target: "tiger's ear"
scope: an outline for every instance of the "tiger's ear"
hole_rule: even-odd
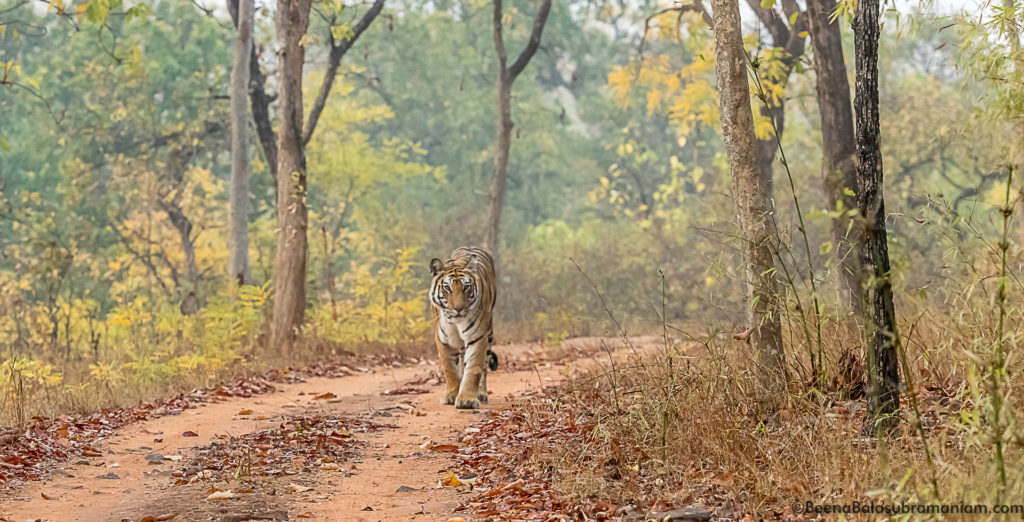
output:
[[[430,263],[430,267],[432,276],[438,274],[443,268],[443,262],[437,258],[433,258]]]

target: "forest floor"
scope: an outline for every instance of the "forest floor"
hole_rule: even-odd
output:
[[[271,385],[247,397],[218,395],[169,414],[144,416],[108,431],[92,440],[85,450],[48,466],[37,481],[11,481],[0,495],[0,519],[72,521],[239,520],[344,520],[348,521],[482,519],[499,512],[487,512],[484,500],[516,494],[523,499],[536,498],[541,486],[520,480],[475,484],[473,462],[501,460],[500,449],[488,454],[484,436],[501,436],[495,425],[514,421],[499,414],[515,402],[544,393],[544,388],[560,382],[578,365],[587,364],[581,353],[553,356],[539,344],[497,346],[503,366],[489,377],[490,401],[479,410],[459,410],[439,404],[441,382],[435,361],[412,358],[371,367],[342,366],[330,376],[311,376]],[[558,502],[535,505],[519,501],[524,507],[558,512]],[[598,346],[598,340],[576,340],[573,344]]]

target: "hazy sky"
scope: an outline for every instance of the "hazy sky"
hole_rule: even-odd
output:
[[[951,14],[964,11],[969,12],[975,12],[980,11],[981,7],[989,3],[984,0],[927,0],[932,6],[934,11],[938,14]],[[916,6],[922,3],[920,0],[894,0],[895,7],[902,12],[909,12]]]

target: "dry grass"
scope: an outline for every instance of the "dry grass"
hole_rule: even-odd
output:
[[[845,398],[850,386],[841,379],[842,347],[859,344],[836,333],[828,343],[831,379],[825,390],[816,390],[796,379],[796,357],[791,357],[793,379],[784,409],[774,416],[758,417],[747,345],[718,336],[698,342],[650,350],[619,350],[614,358],[597,353],[593,367],[574,377],[559,393],[558,402],[595,422],[590,437],[554,447],[538,442],[526,452],[541,470],[550,470],[555,487],[574,499],[598,499],[646,508],[660,501],[671,505],[739,503],[744,511],[773,519],[792,514],[792,503],[839,504],[855,501],[991,504],[1024,495],[1024,470],[1021,437],[1012,421],[1005,435],[1008,490],[1000,497],[995,494],[996,468],[986,407],[984,332],[987,324],[967,326],[934,308],[913,315],[914,325],[904,326],[905,337],[911,336],[909,360],[914,372],[910,391],[916,393],[925,437],[919,434],[909,394],[904,394],[901,424],[887,441],[862,436],[864,401]],[[527,418],[541,418],[557,410],[535,405]],[[1011,379],[1007,397],[1021,397],[1020,385]],[[1011,419],[1020,411],[1020,401],[1013,399]],[[1016,374],[1020,363],[1011,365],[1010,375]]]

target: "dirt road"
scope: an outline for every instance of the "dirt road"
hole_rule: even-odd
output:
[[[101,457],[74,461],[53,470],[52,479],[0,494],[0,516],[8,520],[85,521],[160,520],[173,515],[173,520],[296,520],[300,519],[354,521],[401,520],[447,520],[458,505],[461,493],[452,488],[437,488],[443,473],[453,465],[451,454],[444,451],[464,439],[466,429],[489,410],[507,405],[512,398],[558,380],[564,365],[518,365],[523,371],[498,370],[489,380],[491,401],[479,411],[462,411],[440,404],[436,364],[427,363],[401,368],[380,368],[339,378],[314,378],[302,383],[282,385],[273,393],[202,405],[181,414],[135,423],[100,444]],[[351,430],[349,458],[327,459],[317,467],[301,465],[278,477],[254,477],[244,465],[216,476],[189,464],[206,453],[217,454],[230,442],[235,447],[245,446],[245,434],[259,434],[302,418],[341,419],[338,430]],[[508,360],[530,358],[537,346],[498,347],[498,351]],[[410,381],[429,393],[390,396],[384,392],[409,387]],[[296,430],[280,442],[286,449],[297,446]],[[391,427],[357,430],[361,422]],[[218,492],[227,499],[207,500]]]

